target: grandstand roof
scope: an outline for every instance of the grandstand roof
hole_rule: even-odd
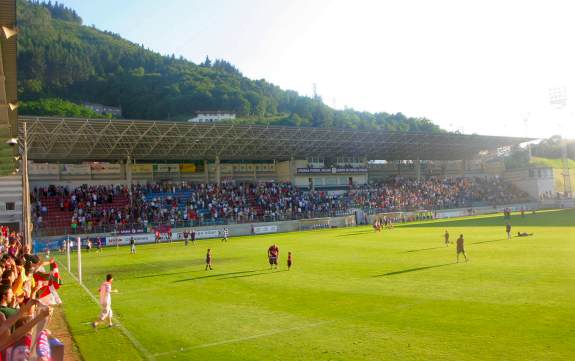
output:
[[[26,121],[28,134],[28,159],[38,161],[93,160],[112,161],[130,158],[137,160],[209,160],[218,157],[223,160],[273,160],[301,159],[311,156],[327,157],[340,156],[350,156],[365,157],[369,160],[396,160],[400,159],[447,160],[472,159],[481,151],[514,145],[531,140],[526,138],[487,136],[443,133],[436,134],[415,132],[363,131],[357,130],[225,124],[219,123],[198,123],[162,121],[83,119],[36,117],[20,116],[20,135],[22,139],[22,124]]]
[[[7,133],[11,136],[16,134],[16,127],[17,111],[12,106],[17,104],[17,66],[16,62],[17,54],[17,44],[16,15],[16,0],[0,0],[0,129],[11,128]],[[1,133],[6,134],[6,132]]]

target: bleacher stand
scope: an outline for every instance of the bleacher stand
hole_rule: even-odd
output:
[[[530,200],[527,195],[499,178],[450,178],[432,177],[420,180],[396,177],[387,181],[348,189],[342,193],[314,190],[299,189],[288,183],[254,183],[192,184],[187,182],[137,185],[130,187],[113,185],[105,186],[82,186],[74,189],[52,186],[34,189],[31,195],[36,234],[45,235],[58,235],[99,232],[144,232],[158,226],[185,227],[204,225],[273,221],[325,217],[349,214],[355,209],[363,209],[366,213],[464,208],[482,205],[499,205]]]

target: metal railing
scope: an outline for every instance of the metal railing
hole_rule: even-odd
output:
[[[158,221],[143,223],[109,224],[99,225],[79,225],[76,227],[68,226],[64,227],[60,226],[54,227],[38,227],[34,229],[34,236],[39,237],[53,236],[69,234],[104,233],[146,233],[160,227],[183,228],[189,228],[205,226],[216,226],[236,224],[287,221],[315,218],[343,216],[353,214],[354,210],[333,210],[329,211],[308,211],[294,214],[280,213],[273,215],[269,215],[233,217],[198,220],[177,221],[173,222],[167,221]]]

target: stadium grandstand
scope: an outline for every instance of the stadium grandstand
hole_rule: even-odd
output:
[[[62,303],[56,291],[60,285],[60,277],[53,253],[66,250],[69,274],[74,277],[70,264],[70,239],[78,240],[77,282],[98,302],[82,282],[81,249],[97,240],[98,247],[131,244],[135,254],[135,243],[151,243],[165,237],[168,241],[186,239],[192,230],[198,239],[262,234],[378,223],[385,219],[386,224],[464,216],[505,210],[534,209],[539,206],[539,194],[553,194],[553,175],[545,171],[527,174],[507,171],[498,153],[533,139],[527,138],[441,133],[395,132],[231,124],[220,122],[161,121],[118,119],[89,119],[19,116],[16,83],[16,0],[0,0],[0,174],[0,268],[2,276],[1,301],[11,314],[0,313],[0,358],[16,354],[18,349],[54,356],[46,359],[63,360],[62,345],[46,329],[55,305]],[[257,270],[231,271],[225,279],[263,274]],[[142,354],[147,353],[124,326],[119,329]],[[441,264],[387,273],[396,274],[446,266]],[[156,266],[164,271],[162,277],[182,273]],[[226,342],[209,342],[200,347],[219,345]],[[108,318],[112,327],[112,312],[108,303]],[[154,355],[160,357],[174,353],[161,351]],[[254,335],[232,340],[253,340]],[[211,255],[208,250],[207,262],[211,270]],[[88,324],[84,318],[74,324]],[[180,262],[189,265],[189,258]]]
[[[158,227],[177,228],[277,221],[381,212],[418,211],[504,204],[529,200],[529,196],[500,178],[501,164],[493,164],[480,157],[503,147],[516,145],[529,139],[442,133],[438,134],[353,131],[349,130],[155,121],[47,118],[20,116],[20,143],[27,143],[28,171],[32,200],[31,211],[34,235],[49,236],[97,232],[145,233]],[[24,123],[28,134],[24,140]]]

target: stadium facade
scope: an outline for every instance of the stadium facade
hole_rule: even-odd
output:
[[[99,185],[167,184],[190,183],[203,184],[276,182],[289,183],[303,190],[318,190],[337,193],[395,176],[418,178],[431,176],[446,177],[483,177],[504,174],[504,165],[496,156],[502,148],[508,148],[529,140],[525,138],[485,136],[442,133],[437,134],[288,127],[159,121],[80,119],[20,116],[20,144],[26,144],[30,190],[51,186],[66,186],[73,189],[84,184]],[[302,227],[300,223],[275,225],[278,230],[293,230]],[[240,232],[248,232],[249,225],[238,225]],[[349,218],[341,218],[340,223],[351,224]]]
[[[397,132],[248,125],[162,121],[88,119],[19,116],[18,121],[20,153],[29,160],[27,174],[29,189],[51,185],[79,186],[83,184],[138,184],[170,182],[208,183],[237,182],[288,182],[302,189],[339,191],[395,176],[418,178],[430,176],[482,176],[505,175],[505,166],[496,156],[502,150],[530,140],[526,138],[437,133]],[[29,194],[22,188],[22,194]]]
[[[81,119],[34,117],[19,117],[20,125],[26,124],[30,181],[35,185],[51,182],[72,184],[89,181],[111,181],[128,184],[155,181],[187,181],[201,183],[218,183],[230,181],[270,181],[289,182],[301,188],[333,188],[362,185],[374,180],[396,175],[416,177],[429,176],[501,174],[504,169],[501,163],[490,161],[489,156],[501,148],[513,146],[529,140],[525,138],[484,136],[443,133],[408,133],[335,129],[223,124],[209,124],[162,121]],[[24,140],[22,130],[20,135],[22,144]],[[374,163],[377,159],[385,162]]]

